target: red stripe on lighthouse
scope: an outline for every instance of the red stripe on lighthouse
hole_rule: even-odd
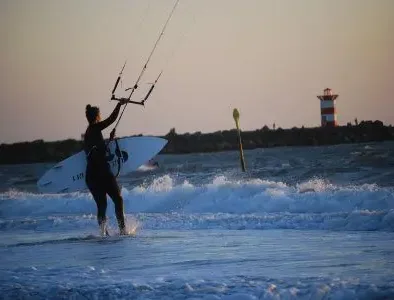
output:
[[[336,108],[334,107],[330,107],[328,108],[322,108],[321,110],[321,114],[323,115],[332,114],[336,114]]]

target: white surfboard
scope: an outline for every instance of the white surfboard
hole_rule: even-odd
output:
[[[37,185],[40,192],[45,193],[68,193],[87,189],[85,181],[85,175],[87,162],[85,152],[82,151],[58,163],[50,169],[38,180]],[[121,154],[121,160],[120,176],[135,170],[158,154],[164,147],[167,143],[167,140],[155,137],[142,137],[130,137],[118,139],[118,142]],[[114,174],[117,174],[118,170],[119,153],[115,152],[116,143],[113,140],[109,145],[111,160],[108,161]]]

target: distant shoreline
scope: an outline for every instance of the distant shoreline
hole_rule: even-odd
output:
[[[327,127],[280,129],[273,130],[265,126],[260,129],[252,131],[242,131],[243,149],[268,148],[286,146],[317,146],[343,144],[373,142],[380,142],[390,140],[394,140],[394,127],[390,126],[386,126],[380,121],[364,121],[356,126],[351,125],[335,127]],[[0,145],[0,164],[18,164],[56,162],[60,161],[82,150],[82,140],[67,139],[62,141],[48,142],[41,140],[34,141]],[[205,133],[197,132],[193,133],[177,134],[174,127],[168,134],[162,137],[167,139],[168,143],[165,148],[161,151],[161,154],[175,154],[198,153],[215,152],[237,150],[238,146],[237,133],[235,129]]]

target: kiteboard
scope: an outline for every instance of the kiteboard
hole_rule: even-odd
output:
[[[124,175],[136,170],[141,166],[157,155],[164,147],[167,143],[167,140],[156,137],[148,137],[142,136],[140,137],[129,137],[117,139],[118,149],[115,141],[111,141],[108,147],[108,152],[107,160],[114,174]],[[43,193],[67,193],[79,191],[87,189],[85,178],[86,166],[87,164],[85,151],[82,151],[58,163],[46,172],[37,182],[38,190]]]

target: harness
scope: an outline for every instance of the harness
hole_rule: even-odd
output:
[[[89,159],[91,154],[92,154],[93,150],[97,149],[99,148],[95,145],[94,145],[87,154],[86,156],[88,160]]]
[[[115,153],[116,154],[112,154],[111,153],[108,146],[109,142],[106,147],[106,152],[110,155],[105,157],[105,158],[107,162],[110,161],[112,161],[114,156],[115,155],[117,156],[117,171],[115,175],[115,177],[118,177],[120,173],[122,160],[123,160],[123,155],[121,150],[120,149],[119,144],[117,139],[114,139],[115,145]],[[90,159],[92,154],[94,151],[98,151],[98,147],[95,145],[94,145],[87,154],[86,157],[88,161]]]

